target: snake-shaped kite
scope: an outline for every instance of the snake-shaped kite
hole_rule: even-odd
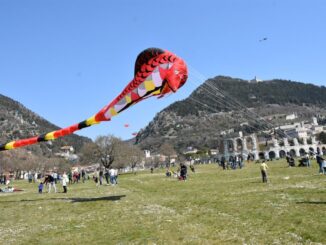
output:
[[[131,106],[146,98],[153,96],[163,97],[166,93],[176,92],[186,81],[188,77],[188,73],[186,63],[180,58],[168,51],[166,51],[156,48],[149,48],[140,53],[136,59],[135,66],[134,78],[118,96],[109,104],[104,107],[95,115],[77,124],[38,136],[20,140],[12,141],[8,143],[0,145],[0,151],[9,150],[45,141],[53,140],[73,133],[76,131],[104,121],[109,121],[114,116]]]

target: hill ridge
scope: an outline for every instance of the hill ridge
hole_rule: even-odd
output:
[[[60,128],[32,111],[19,102],[4,95],[0,94],[0,143],[2,144],[13,140],[27,138],[40,135]],[[27,149],[36,154],[51,156],[53,153],[58,152],[60,147],[66,145],[71,145],[78,151],[86,143],[91,142],[91,139],[82,136],[74,135],[69,135],[71,136],[64,137],[50,143],[43,143],[36,145],[25,147]]]
[[[251,82],[243,79],[224,76],[217,76],[207,80],[190,94],[186,99],[176,102],[170,105],[157,114],[154,118],[139,134],[136,139],[142,148],[156,150],[165,142],[171,144],[179,152],[188,146],[195,146],[199,148],[212,148],[216,147],[216,139],[221,137],[221,132],[226,130],[242,131],[245,133],[252,133],[266,128],[265,122],[263,123],[253,120],[254,115],[258,115],[270,121],[270,125],[281,125],[287,122],[284,115],[288,114],[297,113],[298,117],[296,120],[307,120],[316,115],[326,116],[326,111],[322,108],[326,108],[326,87],[287,80],[275,79],[258,82]],[[252,114],[251,119],[246,118],[245,113]],[[237,101],[238,105],[232,104],[233,99]],[[246,126],[248,123],[250,127]]]

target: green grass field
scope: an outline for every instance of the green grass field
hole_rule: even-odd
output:
[[[196,166],[196,174],[191,173],[187,182],[178,181],[174,178],[165,178],[163,170],[152,174],[145,172],[136,174],[119,175],[119,186],[105,186],[96,187],[92,181],[68,186],[68,194],[58,193],[37,194],[37,184],[29,184],[25,181],[15,182],[15,186],[25,190],[17,193],[0,194],[1,219],[0,226],[0,244],[326,244],[326,176],[319,175],[315,161],[312,168],[287,168],[285,162],[268,162],[270,183],[265,184],[261,183],[259,165],[252,163],[243,169],[223,171],[215,165],[206,165]]]

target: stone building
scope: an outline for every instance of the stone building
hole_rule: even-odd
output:
[[[248,155],[250,155],[252,159],[256,160],[263,159],[270,159],[285,158],[287,154],[296,157],[304,156],[306,152],[312,154],[317,152],[319,147],[320,152],[326,153],[326,144],[322,144],[316,141],[316,137],[312,136],[308,144],[308,137],[303,138],[299,141],[297,138],[293,138],[290,145],[288,138],[284,138],[280,141],[276,139],[272,139],[272,145],[267,146],[265,150],[260,150],[258,141],[256,135],[252,133],[252,135],[240,137],[231,138],[227,138],[223,140],[224,147],[224,151],[220,152],[219,156],[221,157],[223,155],[227,160],[231,156],[238,156],[242,155],[244,159],[247,159]]]
[[[253,160],[268,159],[285,158],[287,154],[297,157],[304,156],[306,152],[312,154],[317,152],[318,150],[326,155],[326,144],[322,144],[316,140],[316,135],[326,130],[324,126],[319,126],[317,120],[314,116],[311,123],[301,122],[281,126],[275,129],[282,129],[288,137],[281,140],[272,139],[272,144],[265,145],[264,150],[259,149],[259,142],[256,135],[252,134],[247,136],[243,136],[242,132],[239,132],[237,136],[233,137],[225,138],[224,139],[219,150],[219,157],[225,156],[227,159],[232,156],[242,155],[245,160],[249,154]]]

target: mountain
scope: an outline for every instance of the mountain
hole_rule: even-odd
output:
[[[285,80],[277,79],[265,81],[249,81],[241,79],[222,76],[218,76],[206,81],[200,86],[186,99],[172,104],[157,114],[153,120],[140,132],[136,139],[138,144],[144,149],[156,150],[165,142],[171,144],[179,152],[190,146],[196,147],[200,149],[209,148],[216,148],[218,143],[217,139],[227,135],[232,136],[232,132],[242,131],[247,134],[264,130],[270,129],[276,126],[304,120],[311,120],[311,117],[318,115],[321,119],[326,116],[326,87]],[[290,121],[286,119],[286,115],[296,113],[297,119]]]
[[[20,103],[5,96],[0,94],[0,140],[1,144],[14,140],[36,136],[59,129],[58,127],[28,109]],[[43,143],[45,142],[36,145],[23,147],[37,155],[50,156],[54,153],[59,152],[61,147],[66,145],[73,146],[76,151],[79,151],[84,144],[92,141],[89,138],[76,135],[71,135],[66,137],[60,138],[54,141]]]

